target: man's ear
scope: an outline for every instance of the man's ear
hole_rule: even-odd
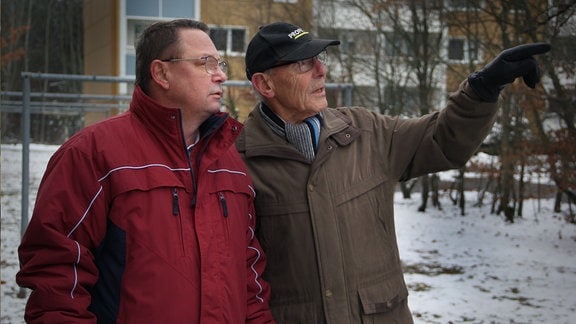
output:
[[[251,82],[256,91],[266,98],[272,98],[275,94],[273,84],[273,82],[266,73],[255,73],[252,77]]]
[[[159,85],[161,87],[165,89],[169,89],[169,84],[167,76],[168,71],[167,70],[166,62],[163,62],[159,60],[153,60],[150,66],[150,72],[152,81]]]

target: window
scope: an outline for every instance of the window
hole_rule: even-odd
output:
[[[340,35],[327,34],[327,37],[321,37],[323,38],[334,39],[338,39],[341,41],[341,45],[335,48],[345,55],[349,55],[357,57],[362,56],[369,55],[373,55],[375,40],[377,35],[373,32],[369,31],[357,30],[342,30]]]
[[[243,55],[246,47],[246,34],[247,36],[246,28],[240,27],[210,27],[210,35],[215,45],[218,50],[227,54],[239,55]]]
[[[481,42],[477,39],[472,39],[474,40],[468,40],[467,44],[468,46],[468,59],[471,61],[475,61],[479,59],[479,54],[480,48],[479,43]]]
[[[126,0],[126,14],[134,16],[152,16],[156,17],[160,15],[159,10],[158,0]]]
[[[412,46],[407,38],[400,35],[400,33],[389,32],[385,33],[386,40],[385,47],[385,51],[386,55],[390,57],[413,56],[414,52]]]
[[[127,36],[126,40],[127,46],[133,48],[135,45],[137,40],[140,35],[146,28],[158,20],[137,20],[129,19],[127,22]]]
[[[432,54],[439,51],[437,40],[440,36],[436,33],[430,33],[426,35],[418,33],[414,33],[407,31],[400,30],[395,32],[389,32],[385,33],[385,52],[388,57],[418,57],[427,52]],[[428,46],[425,50],[424,46]]]
[[[479,9],[483,7],[482,1],[474,0],[448,0],[448,8],[452,10],[474,10]]]
[[[185,1],[179,0],[158,0],[161,4],[161,13],[162,17],[179,18],[188,18],[195,17],[195,12],[194,7],[196,1],[189,0]]]
[[[162,17],[173,18],[184,18],[195,17],[195,1],[167,0],[126,0],[126,15],[129,16],[152,17],[158,18]]]
[[[136,67],[135,68],[136,62],[136,55],[134,54],[127,54],[125,57],[126,66],[125,69],[125,75],[135,75]]]
[[[451,60],[464,60],[464,40],[462,39],[450,39],[449,41],[448,54],[448,58]]]
[[[478,59],[479,55],[478,51],[479,51],[478,40],[469,40],[461,38],[450,38],[448,45],[448,59],[454,61],[474,61]]]
[[[386,99],[386,113],[394,115],[413,116],[421,115],[420,109],[423,105],[419,99],[419,93],[417,88],[408,86],[401,86],[394,84],[389,84],[384,87],[384,95]]]
[[[158,21],[181,18],[196,18],[197,0],[189,0],[185,1],[179,0],[125,0],[125,11],[126,15],[124,18],[125,27],[124,50],[124,75],[135,75],[135,45],[139,36],[148,26]]]
[[[352,39],[347,38],[343,39],[340,46],[340,50],[344,55],[348,55],[356,52],[356,43],[355,39]]]
[[[135,49],[136,43],[141,33],[150,25],[159,20],[126,19],[126,36],[124,52],[124,75],[135,75],[135,56],[136,58]]]

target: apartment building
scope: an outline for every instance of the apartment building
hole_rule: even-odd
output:
[[[236,86],[236,84],[247,81],[245,76],[244,55],[248,43],[260,25],[280,20],[290,21],[310,29],[312,18],[312,0],[95,0],[86,0],[84,6],[84,45],[85,75],[105,75],[125,77],[133,77],[135,73],[135,42],[139,34],[148,26],[154,22],[179,18],[189,18],[201,20],[211,27],[211,35],[221,56],[229,62],[229,86],[227,86],[223,107],[241,120],[245,118],[256,101],[249,86]],[[95,84],[86,84],[85,91],[92,93],[130,94],[133,88],[131,84]],[[101,116],[92,116],[95,120]]]
[[[349,82],[354,84],[354,102],[382,113],[393,114],[419,115],[444,106],[447,94],[456,90],[461,82],[472,72],[481,67],[507,47],[537,41],[550,41],[545,35],[546,27],[544,18],[555,13],[546,10],[562,10],[546,1],[510,1],[438,0],[416,1],[399,0],[353,1],[318,0],[315,5],[315,25],[321,36],[339,38],[342,43],[333,55],[330,78],[335,82]]]
[[[515,45],[519,36],[510,34],[509,44],[503,43],[499,23],[489,15],[490,11],[507,13],[507,22],[515,25],[528,24],[523,6],[531,10],[544,10],[548,2],[533,0],[525,2],[511,1],[432,0],[424,1],[386,0],[372,1],[303,0],[86,0],[84,9],[85,33],[85,74],[92,75],[134,76],[135,55],[134,43],[141,31],[155,21],[179,18],[201,19],[211,27],[212,36],[221,56],[229,62],[229,81],[223,107],[243,121],[256,100],[249,86],[237,87],[231,83],[245,82],[244,67],[244,52],[251,37],[256,33],[258,26],[275,21],[289,21],[312,31],[320,37],[340,39],[342,44],[329,50],[329,82],[354,84],[354,104],[364,106],[383,113],[417,115],[444,106],[447,93],[456,90],[459,84],[468,74],[484,64],[507,46]],[[120,84],[89,84],[89,91],[100,93],[131,93],[132,86]],[[329,95],[330,105],[338,105],[337,100]],[[535,29],[536,36],[542,32]]]

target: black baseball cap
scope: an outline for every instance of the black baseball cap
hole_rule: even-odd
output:
[[[268,69],[286,62],[294,62],[316,56],[328,46],[341,44],[339,40],[313,39],[309,32],[305,31],[300,27],[284,22],[278,22],[260,27],[258,33],[253,37],[248,46],[245,58],[246,70],[246,75],[249,81],[253,74],[258,72],[262,72]]]

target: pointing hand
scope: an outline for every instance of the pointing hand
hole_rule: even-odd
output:
[[[533,56],[546,53],[551,49],[550,44],[544,43],[534,43],[521,45],[504,50],[492,61],[479,71],[472,73],[468,78],[469,83],[477,95],[483,100],[487,102],[496,102],[500,92],[506,84],[512,83],[517,77],[522,77],[527,86],[534,89],[540,78],[540,71],[537,62]]]

